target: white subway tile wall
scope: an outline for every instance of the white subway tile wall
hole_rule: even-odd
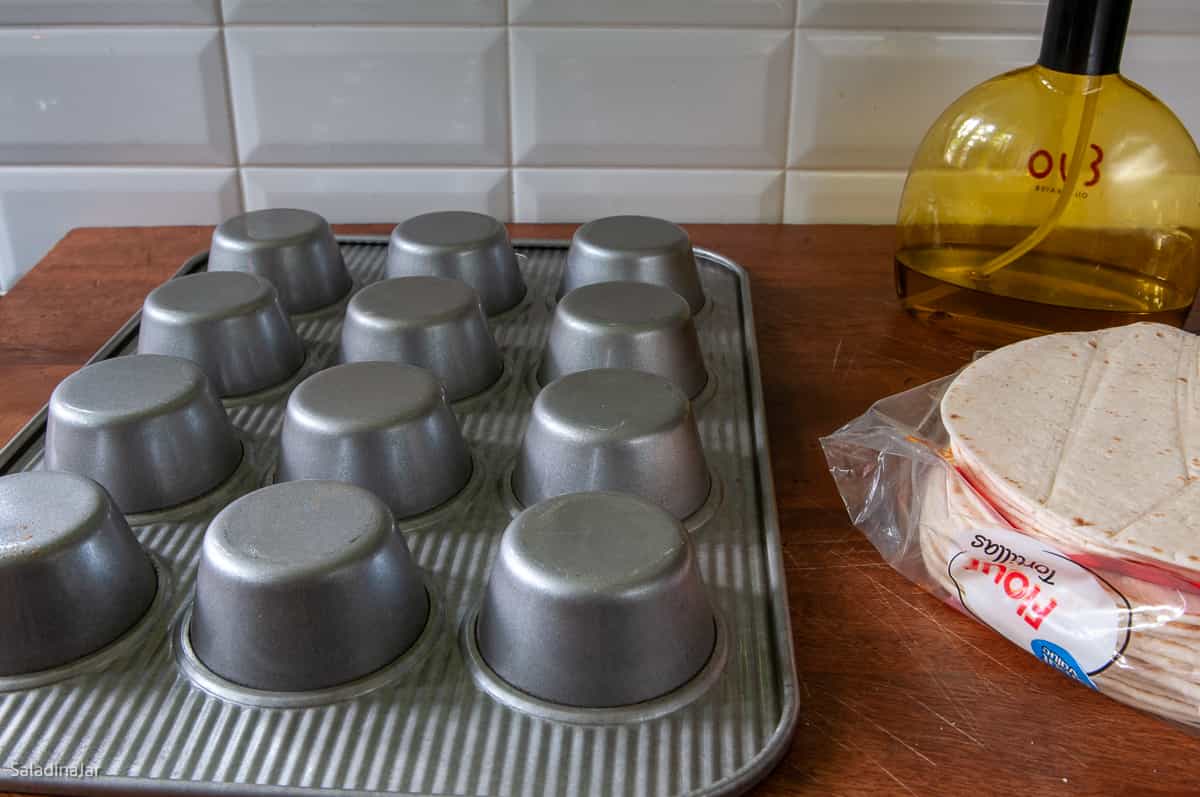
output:
[[[538,169],[516,168],[513,172],[515,198],[515,218],[551,222],[579,221],[623,213],[640,214],[699,222],[749,223],[780,220],[784,187],[782,171],[774,170],[657,169]]]
[[[795,0],[603,0],[509,0],[509,20],[512,25],[640,25],[673,26],[764,27],[791,27],[795,12]]]
[[[340,0],[0,0],[0,292],[11,287],[70,227],[213,222],[242,210],[291,205],[310,208],[335,221],[391,222],[433,208],[473,209],[517,221],[578,221],[615,212],[641,212],[684,221],[824,223],[893,221],[905,170],[923,131],[941,109],[975,82],[1034,59],[1046,0]],[[1200,98],[1193,76],[1200,70],[1200,4],[1195,0],[1136,0],[1123,71],[1171,104],[1195,135],[1200,133]]]
[[[1045,13],[1046,0],[798,0],[797,24],[802,27],[947,30],[976,31],[1040,31]],[[1200,8],[1195,0],[1135,0],[1129,28],[1130,32],[1200,32]]]
[[[501,28],[311,27],[231,27],[225,31],[233,112],[242,165],[404,164],[505,165],[508,159],[508,114],[505,35]]]
[[[1029,35],[902,31],[831,31],[797,30],[792,106],[789,167],[807,169],[892,169],[905,171],[928,126],[936,119],[950,101],[987,78],[1037,59],[1039,39]]]
[[[358,23],[476,25],[502,25],[506,22],[504,0],[337,0],[221,0],[224,22],[232,23],[275,24],[279,23],[334,24]]]
[[[213,224],[241,209],[235,168],[53,167],[18,167],[0,169],[0,283],[11,286],[28,268],[37,262],[51,245],[75,226]]]
[[[26,164],[158,164],[231,165],[233,152],[219,32],[211,28],[140,28],[84,29],[52,28],[38,31],[0,28],[0,162]]]
[[[905,173],[901,171],[857,171],[841,170],[811,171],[789,170],[787,174],[783,222],[792,224],[815,223],[844,223],[848,220],[888,223],[893,222],[899,204]]]
[[[785,159],[791,31],[773,30],[515,28],[511,31],[512,153],[514,166],[782,167]]]
[[[340,168],[266,168],[248,167],[241,170],[246,206],[253,209],[269,207],[302,207],[318,213],[333,223],[347,222],[376,223],[393,222],[428,211],[430,207],[448,207],[485,213],[501,219],[512,218],[510,177],[508,168],[462,169],[372,167]]]
[[[103,24],[187,24],[216,25],[219,19],[213,0],[0,0],[0,25]]]

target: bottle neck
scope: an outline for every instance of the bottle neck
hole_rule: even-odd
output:
[[[1040,55],[1038,62],[1041,66],[1061,72],[1084,75],[1104,75],[1118,72],[1131,8],[1132,0],[1049,0]]]

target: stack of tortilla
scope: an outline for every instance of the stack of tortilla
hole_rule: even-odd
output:
[[[1094,679],[1099,689],[1119,699],[1189,724],[1200,724],[1200,337],[1160,324],[1137,324],[1098,332],[1054,334],[1006,347],[979,359],[956,377],[941,399],[941,417],[950,438],[951,467],[935,470],[926,481],[920,524],[921,550],[928,571],[952,597],[957,592],[948,567],[972,529],[998,525],[1018,530],[1084,563],[1130,604],[1130,633],[1122,654]]]

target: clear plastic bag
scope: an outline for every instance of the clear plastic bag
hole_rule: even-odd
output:
[[[896,570],[955,608],[974,617],[1062,673],[1117,700],[1191,726],[1200,726],[1200,583],[1152,565],[1068,549],[1017,527],[975,487],[954,461],[939,410],[942,395],[953,380],[953,375],[879,401],[865,413],[821,441],[827,462],[854,525],[861,530]]]

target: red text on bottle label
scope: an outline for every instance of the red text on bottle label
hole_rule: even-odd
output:
[[[1053,154],[1048,150],[1043,148],[1035,151],[1029,158],[1027,164],[1028,173],[1036,180],[1043,180],[1055,171],[1056,160]],[[1086,168],[1090,172],[1089,179],[1083,183],[1083,187],[1091,187],[1097,185],[1103,176],[1100,167],[1104,157],[1104,151],[1098,144],[1089,145],[1092,155],[1092,159]],[[1068,168],[1068,156],[1065,152],[1059,154],[1057,161],[1058,171],[1062,180],[1066,181]]]

